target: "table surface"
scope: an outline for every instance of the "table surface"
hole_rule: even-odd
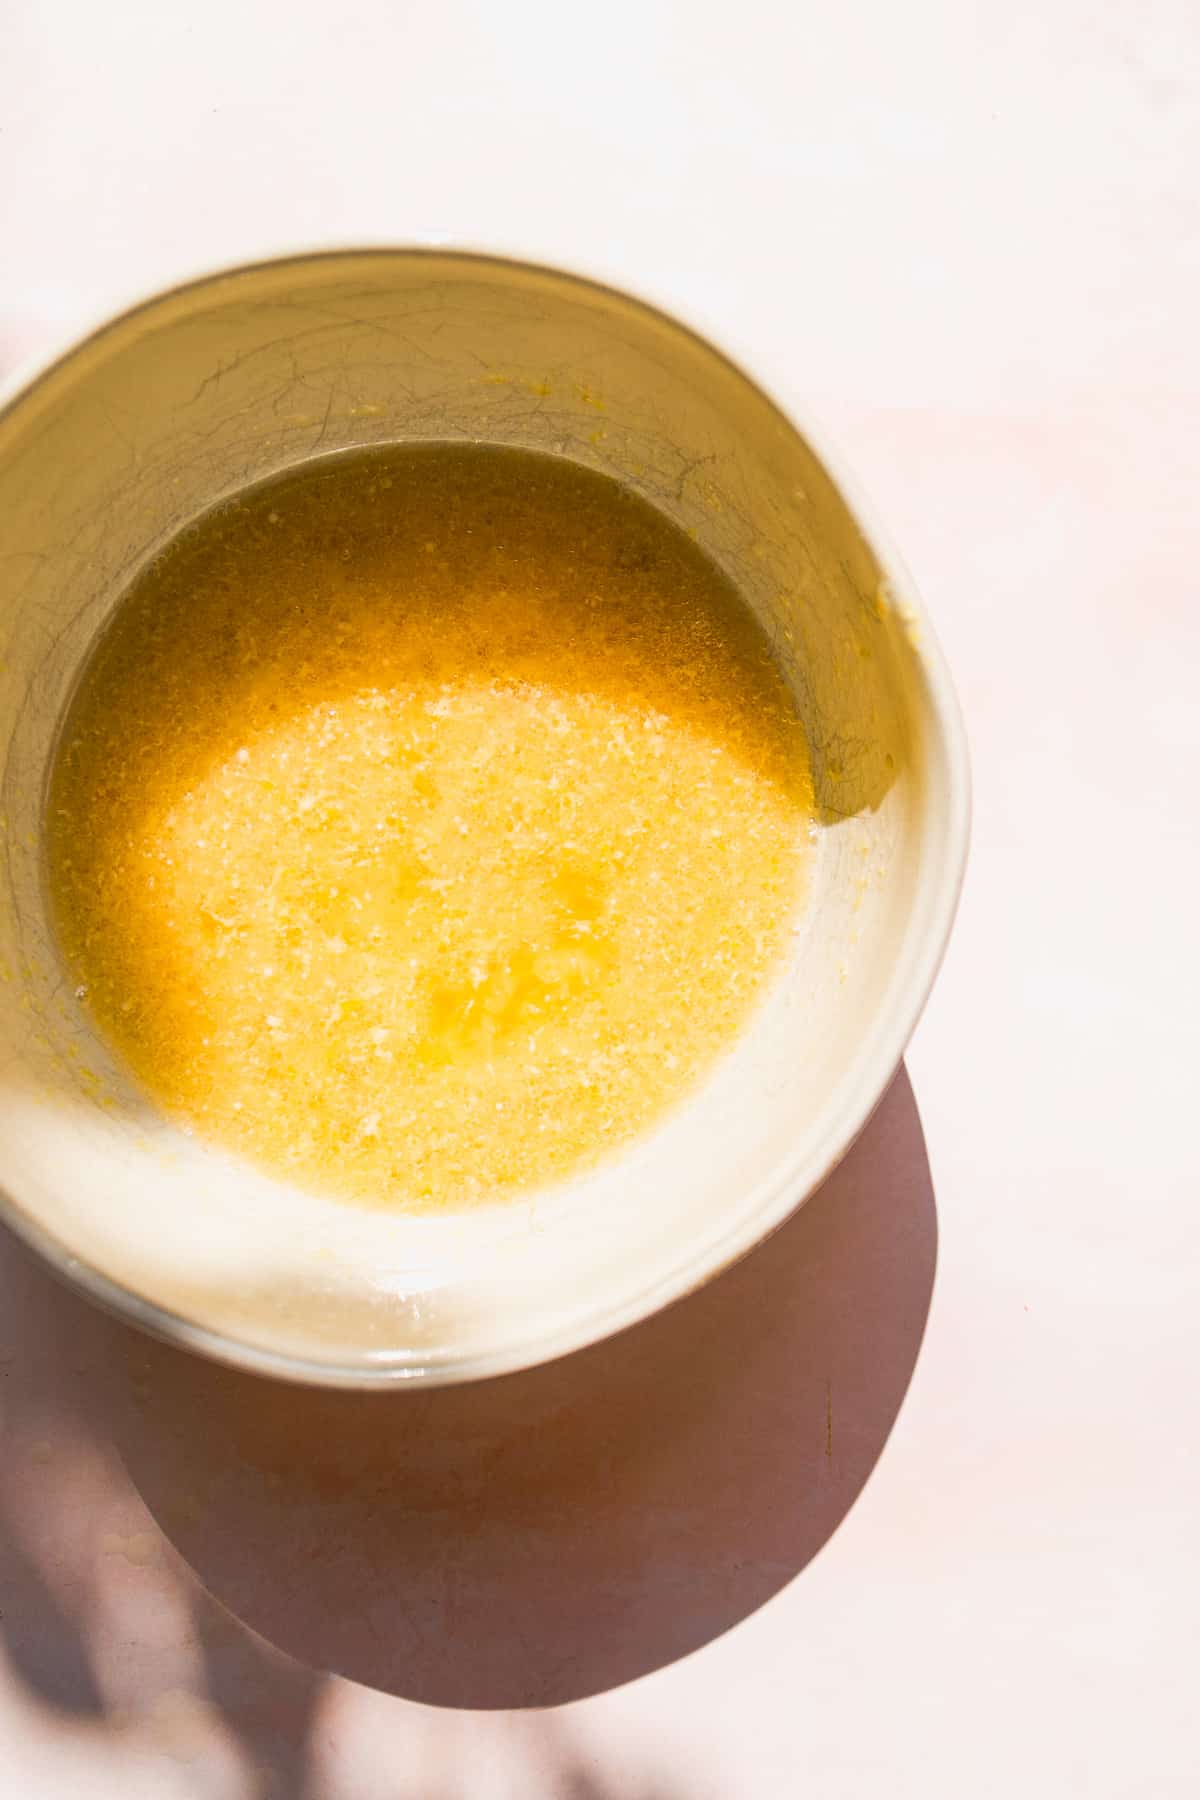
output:
[[[43,348],[135,290],[197,266],[298,243],[446,236],[604,268],[750,343],[826,420],[876,500],[928,598],[961,692],[975,758],[974,856],[949,957],[900,1079],[844,1169],[768,1247],[688,1303],[617,1342],[524,1378],[410,1402],[303,1395],[220,1372],[113,1327],[52,1284],[6,1236],[0,1243],[0,1733],[7,1792],[43,1796],[650,1800],[1189,1796],[1196,1793],[1200,1306],[1196,1125],[1200,728],[1200,459],[1200,15],[1192,0],[914,0],[902,6],[529,5],[235,4],[94,6],[9,0],[0,23],[0,360]]]

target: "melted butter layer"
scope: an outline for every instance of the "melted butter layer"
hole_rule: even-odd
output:
[[[126,597],[85,676],[65,726],[50,797],[50,878],[62,940],[101,1032],[167,1114],[276,1173],[363,1204],[445,1208],[515,1193],[566,1175],[644,1130],[734,1040],[776,962],[800,901],[812,800],[803,731],[765,639],[727,581],[674,526],[612,482],[562,461],[479,446],[378,450],[308,466],[217,509],[169,547]]]

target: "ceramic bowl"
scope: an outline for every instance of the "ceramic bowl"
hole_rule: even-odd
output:
[[[375,249],[300,255],[208,276],[137,305],[19,383],[0,408],[0,751],[3,851],[0,861],[0,1186],[4,1218],[64,1277],[133,1323],[236,1364],[305,1381],[358,1386],[450,1382],[505,1372],[560,1354],[628,1325],[699,1284],[750,1248],[811,1194],[865,1123],[900,1060],[946,944],[967,851],[968,773],[960,720],[943,661],[911,583],[778,385],[653,306],[588,279],[499,257],[436,249]],[[783,968],[732,1052],[651,1134],[586,1177],[516,1202],[433,1218],[370,1212],[292,1189],[182,1135],[155,1115],[98,1043],[59,959],[47,911],[42,823],[48,771],[65,705],[98,632],[137,570],[183,526],[222,497],[314,455],[395,440],[481,440],[562,455],[621,479],[686,529],[734,579],[769,631],[798,698],[812,749],[819,826],[811,892]]]

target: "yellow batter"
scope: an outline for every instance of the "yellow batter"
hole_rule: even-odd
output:
[[[676,528],[614,483],[570,464],[526,453],[470,446],[387,450],[315,463],[218,509],[174,543],[130,592],[87,672],[65,725],[50,798],[50,877],[63,944],[102,1033],[166,1113],[276,1173],[362,1203],[449,1208],[528,1189],[576,1169],[642,1130],[732,1042],[776,961],[799,904],[812,798],[802,729],[765,641],[727,582]]]

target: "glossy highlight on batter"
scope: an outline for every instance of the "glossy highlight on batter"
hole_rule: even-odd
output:
[[[766,639],[729,582],[679,529],[615,482],[568,462],[521,451],[469,445],[385,448],[315,461],[222,505],[172,542],[122,600],[65,718],[49,799],[49,879],[62,946],[99,1030],[151,1099],[171,1118],[278,1176],[364,1205],[453,1209],[526,1192],[579,1170],[642,1132],[731,1046],[770,979],[802,902],[813,803],[803,729]]]

